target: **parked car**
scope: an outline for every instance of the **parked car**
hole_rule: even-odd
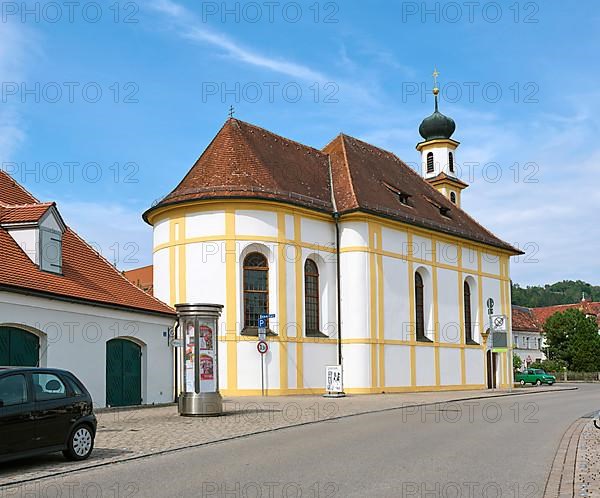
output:
[[[93,449],[97,423],[90,394],[80,381],[71,372],[55,369],[24,367],[0,367],[0,462],[18,458],[60,451],[70,460],[83,460],[89,457]]]
[[[542,369],[526,369],[524,372],[515,372],[515,382],[519,382],[521,385],[525,385],[527,383],[538,385],[544,384],[553,385],[556,381],[556,377],[552,375],[548,374]]]

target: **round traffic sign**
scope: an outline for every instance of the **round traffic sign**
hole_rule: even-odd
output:
[[[269,347],[267,342],[262,340],[259,340],[257,344],[257,349],[260,354],[266,354],[268,351]]]

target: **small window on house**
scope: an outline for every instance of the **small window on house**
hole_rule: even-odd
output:
[[[453,173],[454,173],[454,157],[452,152],[449,152],[449,171]]]
[[[255,252],[250,254],[244,259],[243,268],[243,286],[244,308],[244,327],[258,327],[258,321],[261,314],[268,314],[268,300],[269,296],[268,285],[268,263],[266,258],[263,254]]]
[[[432,151],[427,154],[427,173],[433,173],[434,171],[434,159]]]
[[[451,192],[450,195],[450,199],[452,203],[456,204],[456,194],[455,192]]]
[[[304,266],[305,276],[305,324],[307,336],[321,336],[319,307],[320,303],[319,288],[319,272],[316,264],[312,259],[307,259]]]
[[[426,341],[425,328],[424,305],[424,284],[422,276],[417,271],[414,278],[415,282],[415,321],[416,341]]]
[[[398,195],[400,202],[404,205],[409,205],[409,199],[411,196],[411,195],[404,192],[399,192]]]
[[[40,242],[40,269],[44,271],[60,274],[62,273],[62,234],[56,231],[43,228],[41,228],[39,232]]]

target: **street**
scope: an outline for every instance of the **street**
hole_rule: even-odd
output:
[[[201,496],[306,496],[310,497],[359,496],[543,496],[544,487],[557,446],[565,430],[578,418],[600,408],[600,386],[581,384],[578,390],[466,401],[362,415],[270,432],[209,445],[66,474],[62,476],[0,489],[0,496],[23,496],[28,492],[38,496],[184,497]],[[13,472],[20,463],[9,464]]]

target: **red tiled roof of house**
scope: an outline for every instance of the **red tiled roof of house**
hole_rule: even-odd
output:
[[[55,203],[42,203],[15,205],[5,204],[0,201],[0,223],[19,223],[38,222],[51,206],[55,206]]]
[[[544,324],[549,317],[558,312],[563,312],[569,309],[578,309],[587,315],[595,315],[600,327],[600,302],[596,302],[585,300],[583,300],[578,303],[532,308],[534,314],[539,323]]]
[[[516,331],[537,332],[541,334],[542,328],[532,310],[528,308],[512,305],[512,330]]]
[[[87,244],[71,228],[66,228],[62,240],[62,275],[41,271],[38,267],[26,254],[4,228],[0,228],[0,289],[18,292],[34,292],[51,297],[71,299],[88,303],[168,315],[174,315],[174,310],[165,304],[149,295],[124,278],[121,273]],[[7,174],[0,171],[0,191],[4,203],[8,204],[21,202],[36,203],[35,198],[15,183]]]
[[[151,294],[153,293],[153,265],[149,265],[142,267],[138,268],[129,270],[123,272],[124,277],[138,287]]]
[[[430,185],[392,153],[345,135],[340,135],[321,151],[279,136],[263,129],[230,117],[204,152],[177,187],[157,204],[145,212],[143,216],[146,221],[152,212],[163,206],[202,199],[237,198],[251,198],[281,201],[333,214],[332,190],[338,212],[342,214],[354,211],[370,212],[376,215],[435,230],[500,248],[516,254],[521,253],[484,228]],[[408,193],[410,208],[399,202],[398,191]],[[330,187],[329,164],[333,181]],[[440,211],[448,211],[445,217]]]

